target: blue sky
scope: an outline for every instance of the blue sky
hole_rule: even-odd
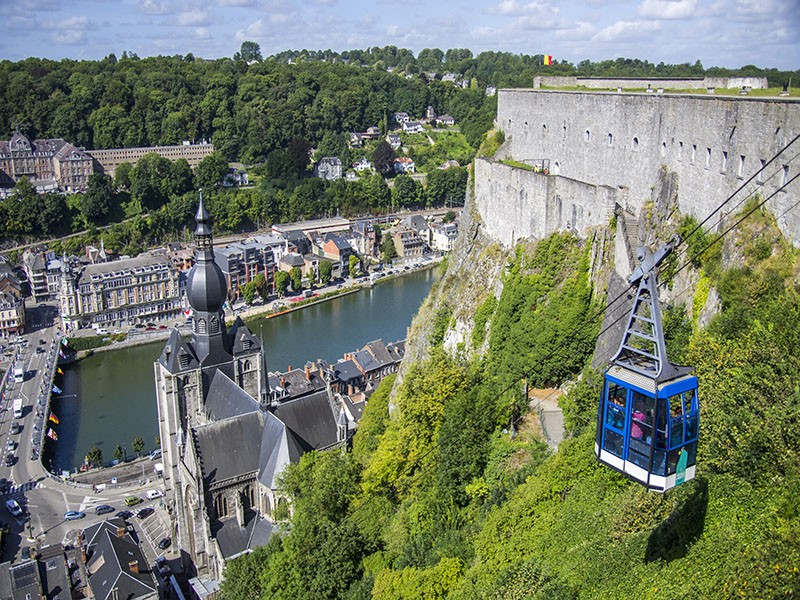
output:
[[[625,57],[677,63],[701,61],[706,66],[738,67],[747,64],[793,70],[800,68],[800,0],[569,0],[564,2],[536,0],[438,0],[372,0],[361,2],[346,0],[93,0],[0,0],[0,19],[4,24],[0,42],[0,59],[18,60],[28,57],[99,59],[113,52],[118,56],[125,50],[142,56],[188,54],[206,58],[232,56],[246,39],[259,43],[264,56],[289,49],[325,49],[342,50],[388,45],[409,48],[416,54],[423,48],[469,48],[476,54],[485,49],[530,54],[544,53],[576,63],[583,59],[598,60]]]

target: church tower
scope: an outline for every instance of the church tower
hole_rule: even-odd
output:
[[[227,287],[223,273],[214,261],[213,242],[208,213],[204,207],[201,194],[196,217],[195,239],[196,245],[196,262],[189,275],[187,285],[187,299],[194,312],[193,327],[193,338],[196,356],[202,367],[217,367],[230,361],[231,355],[226,349],[226,330],[222,308],[227,296]]]

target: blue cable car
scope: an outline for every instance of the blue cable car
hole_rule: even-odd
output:
[[[631,286],[639,284],[620,346],[605,374],[598,415],[595,453],[599,462],[617,470],[653,491],[663,492],[694,478],[699,424],[698,383],[691,367],[675,365],[668,361],[658,300],[656,268],[679,242],[676,238],[653,254],[642,247],[636,252],[641,264],[627,280]]]

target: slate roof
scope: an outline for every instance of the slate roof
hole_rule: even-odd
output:
[[[312,370],[309,375],[309,379],[306,378],[305,371],[300,369],[294,369],[283,374],[279,381],[279,383],[290,397],[298,397],[321,389],[325,389],[326,385],[324,381],[316,369]]]
[[[382,340],[379,339],[368,343],[364,348],[370,352],[378,363],[382,366],[387,366],[392,364],[395,362],[392,358]]]
[[[401,361],[405,353],[405,340],[401,340],[396,342],[388,344],[386,348],[389,353],[392,357],[395,362],[398,363]]]
[[[349,395],[343,395],[342,398],[348,410],[355,420],[359,422],[362,416],[365,405],[362,397],[361,401],[355,402],[353,400]]]
[[[275,415],[296,435],[303,446],[309,449],[320,450],[331,446],[337,443],[337,431],[336,420],[329,402],[326,389],[313,394],[279,404],[275,410]]]
[[[402,224],[417,232],[424,231],[430,228],[429,227],[427,221],[420,215],[414,215],[404,219]]]
[[[89,582],[97,600],[105,600],[109,598],[130,599],[157,594],[156,586],[146,560],[139,547],[128,538],[118,536],[107,528],[102,528],[95,537],[94,549],[87,562],[87,569],[89,573]],[[132,561],[137,561],[139,573],[132,571],[129,565]]]
[[[197,359],[191,347],[182,337],[177,329],[173,328],[158,360],[160,364],[173,374],[182,371],[196,369],[199,364]],[[185,359],[181,360],[182,355]]]
[[[352,360],[344,360],[332,366],[336,379],[346,383],[362,378],[363,374]]]
[[[259,452],[254,442],[262,438],[263,421],[261,412],[252,412],[232,418],[228,418],[195,428],[193,432],[204,480],[204,488],[208,490],[220,483],[243,474],[256,473],[259,469]]]
[[[366,373],[380,369],[381,365],[368,350],[363,349],[353,353],[353,361]]]
[[[302,268],[305,264],[302,254],[291,252],[286,254],[280,259],[280,263],[284,264],[290,267],[298,267]]]
[[[291,462],[297,462],[303,453],[302,449],[296,439],[287,432],[286,426],[281,420],[271,413],[264,413],[265,415],[260,445],[259,468],[259,482],[271,489],[275,489],[277,476],[281,473],[284,467]]]
[[[268,542],[274,525],[267,518],[259,518],[255,513],[251,513],[245,527],[240,527],[236,518],[228,518],[216,521],[212,529],[218,545],[223,556],[226,560],[237,555],[246,550],[266,545]]]
[[[260,342],[244,323],[241,317],[237,316],[236,320],[229,331],[229,333],[233,341],[232,345],[232,349],[234,356],[242,354],[253,353],[261,348]]]
[[[211,382],[206,393],[205,407],[210,419],[216,421],[222,421],[240,415],[253,412],[259,410],[259,403],[235,383],[222,370],[215,370],[212,376]]]
[[[7,562],[0,565],[0,598],[7,600],[26,600],[26,598],[39,598],[39,572],[36,560],[32,559],[14,564]]]

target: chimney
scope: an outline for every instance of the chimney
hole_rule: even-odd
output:
[[[281,376],[280,380],[280,384],[281,388],[285,389],[286,382],[285,377]]]
[[[354,389],[352,384],[348,384],[348,395],[352,396],[353,392],[354,394]]]
[[[289,365],[287,365],[287,372],[291,372],[292,371],[292,367],[289,363]]]
[[[310,369],[308,365],[309,364],[306,364],[304,370],[307,381],[310,381],[311,377]]]
[[[138,564],[138,560],[130,560],[128,564],[129,570],[131,573],[138,574],[139,572]]]
[[[119,538],[123,538],[125,536],[126,532],[126,528],[124,526],[120,526],[118,527],[117,528],[116,533]]]

